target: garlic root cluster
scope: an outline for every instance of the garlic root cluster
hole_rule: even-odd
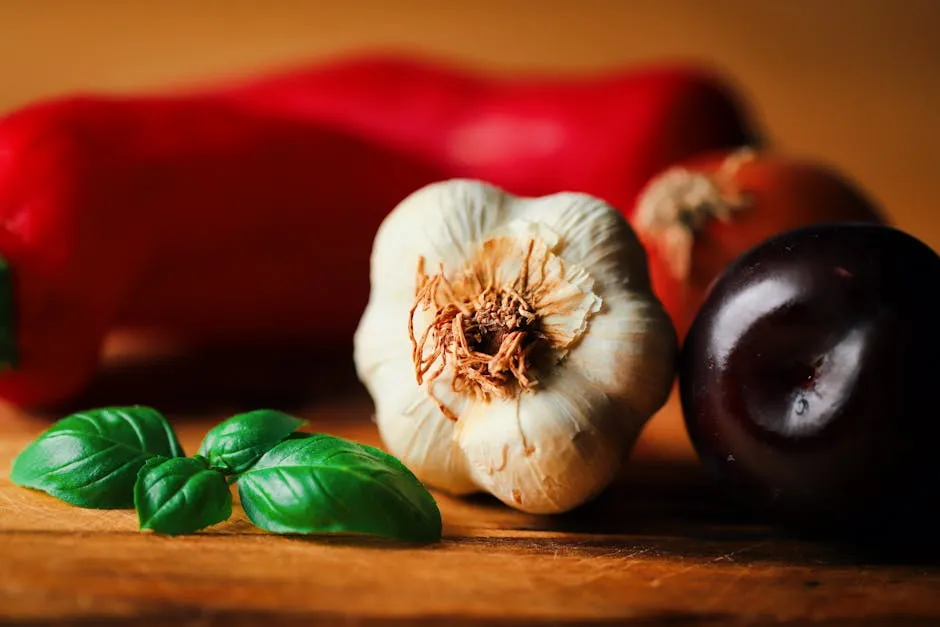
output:
[[[515,197],[491,185],[474,180],[451,180],[429,185],[406,198],[387,216],[376,236],[372,254],[370,299],[355,336],[355,361],[358,374],[374,400],[378,428],[386,447],[428,485],[459,495],[484,490],[514,508],[533,513],[565,512],[591,499],[609,485],[649,417],[665,403],[674,378],[677,339],[672,323],[651,290],[645,252],[627,221],[610,205],[581,193],[560,193],[539,198]]]

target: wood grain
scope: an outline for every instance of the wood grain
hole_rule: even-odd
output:
[[[321,625],[692,625],[936,625],[940,619],[940,567],[932,563],[899,562],[841,547],[787,538],[727,507],[689,456],[665,454],[657,439],[643,438],[617,484],[592,503],[565,516],[527,516],[484,496],[459,499],[436,493],[445,520],[444,541],[430,545],[407,545],[371,538],[278,536],[251,527],[238,505],[232,519],[198,534],[173,538],[138,532],[134,512],[85,510],[9,483],[10,459],[57,415],[27,415],[6,409],[0,415],[0,625]],[[339,394],[317,394],[294,412],[310,420],[308,428],[379,445],[368,398],[353,383]],[[226,414],[222,410],[171,414],[186,450],[195,451],[205,431]],[[654,420],[679,423],[671,404]],[[119,399],[99,388],[100,400]]]

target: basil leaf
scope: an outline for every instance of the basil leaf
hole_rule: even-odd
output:
[[[105,408],[77,413],[61,419],[31,443],[14,459],[9,479],[15,484],[43,491],[70,504],[90,508],[128,508],[133,506],[133,488],[138,472],[148,458],[157,455],[172,457],[183,455],[183,451],[170,425],[162,415],[150,407],[133,406]]]
[[[134,487],[134,503],[137,510],[140,529],[148,529],[168,535],[191,533],[226,520],[232,515],[232,496],[223,474],[208,467],[207,461],[199,455],[192,458],[168,458],[158,457],[148,460],[141,469]]]
[[[304,424],[304,421],[279,411],[261,409],[233,416],[214,427],[206,434],[198,453],[207,458],[210,466],[227,474],[237,474],[246,470],[271,448]]]
[[[316,434],[306,438],[288,439],[275,446],[237,480],[241,504],[252,523],[266,530],[281,533],[314,533],[347,532],[378,535],[402,540],[423,542],[440,540],[442,530],[441,514],[434,499],[421,483],[400,461],[376,448],[322,434]]]

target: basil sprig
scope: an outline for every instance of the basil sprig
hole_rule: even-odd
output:
[[[209,430],[196,456],[186,458],[168,421],[151,407],[134,406],[91,410],[63,418],[26,447],[14,460],[10,479],[18,485],[40,490],[69,503],[84,507],[109,508],[136,507],[140,529],[170,535],[192,533],[229,519],[232,512],[231,482],[237,481],[241,503],[251,523],[274,533],[344,533],[377,535],[406,541],[429,542],[441,539],[442,519],[435,500],[418,479],[398,459],[376,448],[328,435],[297,432],[304,421],[278,411],[263,409],[236,415]]]
[[[77,413],[60,420],[29,445],[14,460],[10,475],[11,481],[19,485],[43,491],[65,502],[87,508],[124,508],[133,506],[133,488],[138,472],[148,459],[156,455],[178,457],[184,454],[173,430],[162,415],[149,407],[132,406],[128,407],[112,407]]]

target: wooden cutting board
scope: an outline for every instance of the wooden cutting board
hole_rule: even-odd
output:
[[[844,625],[885,626],[940,625],[940,569],[937,565],[874,559],[843,548],[788,539],[728,508],[703,478],[683,439],[675,399],[654,420],[617,484],[596,501],[566,516],[544,517],[518,513],[489,498],[455,499],[436,493],[445,523],[443,541],[423,547],[373,539],[278,536],[252,528],[238,506],[231,520],[194,535],[172,538],[139,532],[133,511],[96,511],[72,507],[43,494],[11,485],[8,476],[11,459],[59,414],[35,415],[3,409],[0,415],[0,625],[249,625],[626,625],[713,626],[738,625]],[[378,445],[370,402],[353,380],[337,381],[335,372],[292,412],[310,420],[307,428]],[[176,365],[176,394],[159,393],[187,451],[195,451],[206,429],[239,407],[224,405],[253,377],[229,375],[212,404],[195,402],[207,381]],[[140,391],[161,388],[162,375],[122,372],[112,378],[110,392],[83,400],[87,404],[161,401]],[[310,376],[289,363],[280,363],[279,380]],[[255,394],[249,403],[273,405],[273,398]]]

